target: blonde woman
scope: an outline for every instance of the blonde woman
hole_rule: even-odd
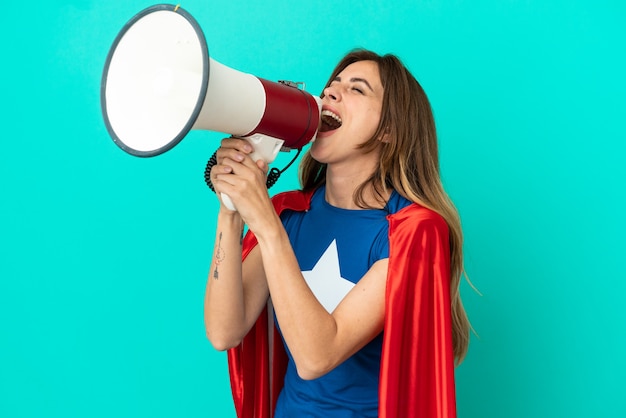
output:
[[[454,366],[463,359],[468,346],[469,326],[459,295],[459,282],[463,270],[462,237],[459,217],[441,184],[434,121],[428,99],[417,81],[396,57],[359,49],[346,55],[335,68],[322,95],[322,121],[318,135],[300,164],[301,190],[283,193],[270,200],[265,184],[266,163],[249,159],[250,147],[243,139],[226,138],[217,153],[217,164],[211,169],[211,181],[216,191],[229,195],[239,212],[233,212],[220,204],[214,253],[205,296],[205,323],[208,337],[217,350],[228,350],[233,394],[238,417],[456,417]],[[241,234],[245,223],[250,229],[242,243]]]

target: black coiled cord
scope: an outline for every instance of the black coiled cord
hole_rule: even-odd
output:
[[[217,164],[216,155],[217,150],[210,158],[207,163],[204,173],[204,178],[207,185],[214,193],[215,191],[210,178],[210,172],[212,167],[216,164]]]
[[[277,181],[282,173],[288,169],[295,161],[298,157],[301,152],[301,149],[298,149],[296,154],[292,160],[281,170],[275,168],[271,168],[267,175],[266,184],[267,189],[273,186]],[[216,155],[217,151],[215,151],[208,161],[205,168],[204,175],[205,182],[210,189],[214,192],[216,192],[212,184],[210,177],[210,172],[213,166],[217,164]]]

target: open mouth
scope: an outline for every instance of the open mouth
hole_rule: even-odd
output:
[[[331,111],[326,109],[321,111],[321,123],[319,128],[319,132],[326,132],[334,130],[338,128],[342,125],[342,120],[338,115]]]

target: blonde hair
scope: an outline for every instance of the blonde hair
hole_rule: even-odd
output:
[[[460,279],[464,273],[462,247],[463,238],[459,214],[443,187],[440,176],[437,140],[434,119],[429,100],[419,83],[396,56],[389,54],[382,56],[370,51],[359,49],[351,52],[342,59],[331,74],[327,85],[350,64],[360,61],[373,61],[378,64],[381,81],[384,89],[381,118],[377,131],[372,138],[360,147],[366,152],[381,147],[379,165],[373,174],[355,190],[354,201],[361,207],[366,207],[366,190],[373,190],[382,204],[389,188],[395,189],[399,194],[411,201],[431,209],[440,214],[448,224],[450,235],[451,273],[451,302],[453,345],[456,362],[461,363],[468,349],[470,325],[460,297]],[[308,151],[303,157],[300,167],[300,179],[303,190],[314,189],[325,183],[326,165],[315,161]],[[388,140],[380,141],[384,136]]]

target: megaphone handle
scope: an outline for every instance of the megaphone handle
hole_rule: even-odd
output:
[[[268,164],[274,161],[284,142],[284,140],[262,134],[254,134],[243,138],[246,140],[252,145],[253,151],[249,156],[255,161],[262,159]]]
[[[261,134],[254,134],[244,138],[253,146],[253,152],[249,155],[254,161],[263,160],[268,164],[274,161],[284,142],[284,140]],[[221,198],[224,205],[231,211],[236,211],[236,207],[228,195],[221,193]]]

